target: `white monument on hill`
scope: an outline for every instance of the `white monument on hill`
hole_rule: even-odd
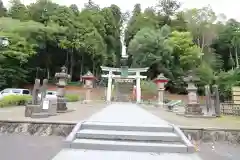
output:
[[[119,83],[120,82],[134,82],[132,81],[136,80],[136,99],[137,103],[141,103],[141,79],[144,79],[148,77],[144,76],[143,76],[139,73],[144,72],[145,72],[148,70],[148,66],[147,68],[128,68],[127,63],[128,56],[126,53],[126,47],[124,44],[124,32],[122,32],[121,40],[122,46],[122,57],[121,61],[122,63],[120,68],[115,68],[103,66],[101,66],[102,71],[106,71],[109,73],[101,75],[104,78],[108,78],[107,92],[106,97],[106,101],[110,102],[112,98],[112,86],[113,82]]]

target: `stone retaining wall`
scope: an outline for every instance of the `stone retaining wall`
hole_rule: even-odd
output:
[[[181,127],[181,129],[187,137],[191,140],[200,141],[198,140],[205,142],[214,142],[227,141],[231,143],[239,143],[240,145],[240,129],[230,129],[212,128],[197,128]]]
[[[66,137],[72,130],[75,125],[74,123],[53,123],[35,122],[14,122],[4,121],[6,122],[1,121],[0,124],[0,133],[23,133],[27,135],[49,136],[53,135],[56,136],[61,136]]]
[[[75,122],[56,122],[58,123],[50,122],[39,122],[17,121],[0,121],[0,133],[23,133],[27,135],[49,136],[61,136],[66,137],[71,132],[73,128],[76,124]],[[184,127],[180,127],[181,129],[187,137],[191,140],[207,142],[226,141],[233,143],[240,143],[240,129],[232,129],[210,128],[198,128]]]

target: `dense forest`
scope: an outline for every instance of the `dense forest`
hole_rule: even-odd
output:
[[[64,6],[54,3],[49,0],[39,0],[29,5],[25,5],[19,0],[10,0],[11,7],[7,10],[0,0],[0,36],[9,38],[9,46],[1,46],[0,63],[0,88],[9,87],[15,87],[27,83],[32,83],[36,77],[43,78],[54,79],[54,74],[59,71],[62,65],[67,66],[68,72],[72,77],[71,81],[79,81],[80,77],[89,70],[98,77],[101,73],[100,66],[119,67],[122,49],[121,40],[123,35],[127,54],[129,55],[129,59],[128,63],[129,67],[150,67],[147,74],[150,79],[154,78],[157,74],[162,73],[171,80],[166,86],[170,92],[179,93],[185,92],[185,85],[184,78],[191,69],[200,79],[197,84],[201,90],[205,85],[218,84],[222,92],[226,97],[233,85],[238,85],[240,78],[239,62],[240,42],[240,23],[234,19],[226,19],[225,14],[218,15],[208,6],[201,8],[194,8],[185,10],[181,10],[181,4],[176,0],[162,0],[156,1],[156,5],[143,10],[140,4],[136,4],[131,13],[121,11],[117,5],[109,4],[109,7],[101,8],[91,0],[88,1],[83,8],[79,9],[75,4],[68,6]]]

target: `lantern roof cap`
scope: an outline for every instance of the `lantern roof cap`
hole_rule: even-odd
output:
[[[82,76],[83,80],[85,78],[90,78],[94,79],[96,77],[89,71],[84,75]]]
[[[160,81],[164,82],[168,82],[168,78],[165,77],[163,73],[160,73],[154,80],[154,82],[160,82]]]
[[[191,82],[189,83],[193,82],[201,80],[200,79],[191,69],[189,72],[188,70],[188,74],[187,77],[184,77],[184,81],[188,83]]]
[[[163,73],[161,73],[154,79],[157,80],[167,80],[169,79],[165,77]]]

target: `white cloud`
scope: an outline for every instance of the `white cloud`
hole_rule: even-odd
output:
[[[240,20],[240,11],[239,13],[240,0],[178,0],[183,4],[182,7],[185,8],[200,8],[207,5],[210,5],[217,14],[223,13],[229,18],[235,18],[239,20]],[[94,2],[98,4],[102,7],[108,6],[111,4],[117,4],[123,11],[129,10],[131,11],[134,5],[134,4],[139,3],[141,4],[143,8],[156,4],[157,0],[108,0],[93,0]],[[53,0],[53,1],[63,5],[78,4],[79,8],[83,7],[84,3],[85,3],[89,0]],[[28,4],[32,2],[35,2],[35,0],[22,0],[23,3]],[[3,0],[4,4],[7,4],[8,0]]]

